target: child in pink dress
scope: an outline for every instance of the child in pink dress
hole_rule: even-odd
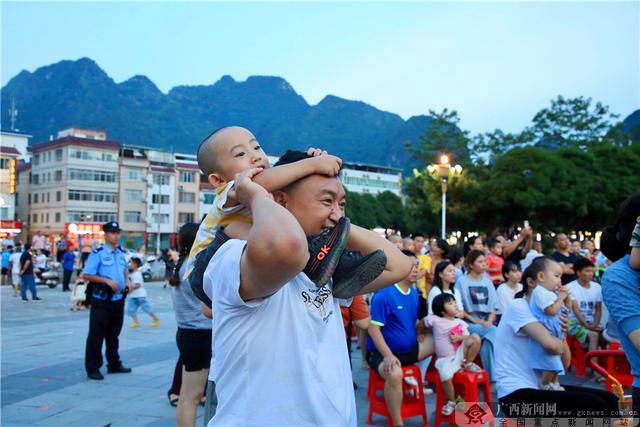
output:
[[[442,293],[433,300],[432,307],[433,314],[425,317],[425,324],[432,328],[436,355],[437,359],[435,365],[438,370],[447,402],[440,411],[446,416],[451,415],[455,409],[454,390],[452,379],[454,374],[461,369],[473,372],[480,372],[481,368],[473,362],[480,351],[481,339],[477,334],[469,334],[467,324],[457,315],[459,311],[456,301],[453,295],[446,293]]]

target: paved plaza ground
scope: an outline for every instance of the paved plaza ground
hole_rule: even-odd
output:
[[[178,353],[175,343],[176,326],[171,305],[170,290],[159,283],[147,283],[148,298],[162,322],[158,328],[148,328],[149,318],[143,313],[139,313],[142,324],[140,329],[129,329],[127,318],[120,339],[120,354],[125,365],[134,368],[131,374],[107,375],[104,366],[105,381],[88,381],[84,369],[84,349],[88,326],[88,312],[70,312],[69,293],[62,293],[60,287],[53,289],[38,286],[38,292],[43,301],[39,303],[23,303],[19,298],[14,298],[8,285],[0,288],[1,306],[1,423],[3,427],[16,426],[175,426],[175,408],[168,405],[167,394]],[[356,392],[359,425],[365,425],[368,403],[365,399],[368,372],[361,369],[360,353],[354,346],[353,359],[355,381],[360,386]],[[433,423],[434,395],[427,398],[429,421]],[[375,415],[373,425],[386,426],[386,419]],[[202,408],[198,409],[197,427],[202,427]],[[420,418],[409,419],[406,425],[420,425]]]

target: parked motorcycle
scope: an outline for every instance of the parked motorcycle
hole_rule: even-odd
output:
[[[51,262],[49,270],[41,270],[35,274],[35,285],[45,285],[51,288],[56,288],[58,284],[62,281],[62,271],[61,264],[57,262]]]

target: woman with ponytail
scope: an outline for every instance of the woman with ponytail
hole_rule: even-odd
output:
[[[531,408],[544,408],[544,413],[531,414],[531,417],[549,418],[569,418],[582,417],[599,419],[617,417],[618,399],[614,394],[601,390],[585,387],[572,386],[563,384],[565,391],[541,390],[539,380],[534,370],[530,367],[529,358],[530,341],[535,341],[543,347],[546,352],[552,355],[561,355],[563,364],[566,370],[570,362],[570,353],[568,347],[564,341],[552,335],[549,331],[533,314],[530,307],[531,294],[547,268],[556,261],[546,257],[537,257],[523,273],[522,279],[523,289],[505,310],[497,330],[495,341],[495,373],[497,394],[502,415],[509,418],[521,418]],[[566,334],[567,316],[562,315],[561,322]]]
[[[198,224],[189,223],[182,226],[178,233],[178,242],[179,256],[169,278],[172,300],[178,328],[176,336],[176,340],[183,366],[182,371],[182,381],[177,408],[177,426],[182,427],[195,427],[197,405],[202,401],[207,380],[211,357],[212,322],[210,310],[202,306],[186,280],[182,281],[181,278],[186,266],[185,264],[198,229]]]
[[[640,234],[640,191],[628,197],[620,206],[616,222],[603,230],[600,243],[603,254],[614,263],[606,269],[601,282],[604,303],[617,330],[621,344],[629,361],[634,379],[632,392],[633,410],[636,414],[640,414],[640,271],[633,268],[632,257],[632,250],[636,247],[638,238],[635,234]]]

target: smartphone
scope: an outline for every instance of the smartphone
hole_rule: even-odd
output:
[[[524,224],[524,228],[529,228],[529,221],[527,220],[525,220],[523,226]]]

